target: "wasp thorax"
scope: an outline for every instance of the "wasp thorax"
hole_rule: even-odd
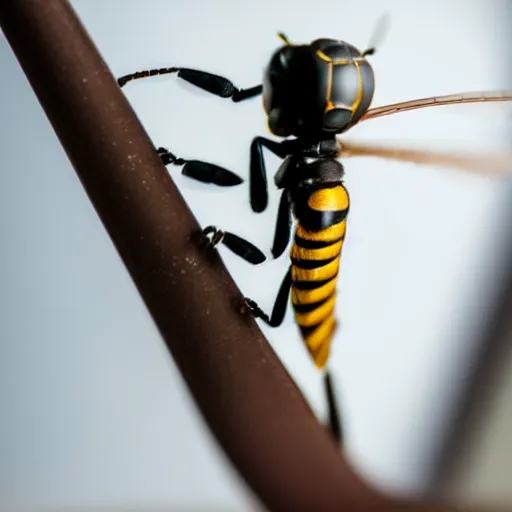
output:
[[[359,50],[345,42],[331,39],[317,39],[309,45],[287,45],[281,48],[273,55],[265,73],[263,88],[263,105],[268,117],[268,126],[271,132],[278,136],[285,137],[293,135],[297,137],[322,137],[328,134],[342,133],[355,124],[369,107],[374,94],[374,77],[372,68]]]

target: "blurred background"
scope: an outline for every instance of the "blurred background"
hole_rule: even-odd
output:
[[[102,507],[167,508],[174,510],[257,510],[257,503],[203,424],[179,373],[3,36],[0,40],[0,112],[2,168],[0,175],[0,510],[43,510]],[[496,377],[480,396],[473,377],[494,346],[504,347],[507,330],[500,319],[508,306],[511,212],[511,183],[444,169],[362,158],[344,161],[352,204],[338,288],[339,329],[331,361],[346,427],[346,451],[360,473],[378,488],[402,494],[444,492],[472,500],[483,496],[502,501],[511,487],[512,453],[504,437],[512,426],[510,374],[494,366],[484,374]],[[167,1],[73,0],[72,4],[116,77],[149,67],[182,66],[205,70],[228,77],[240,88],[259,84],[268,58],[280,43],[275,34],[282,30],[293,43],[324,37],[341,38],[360,48],[366,47],[378,18],[387,11],[392,26],[372,60],[377,81],[373,106],[428,96],[478,90],[510,88],[509,39],[512,8],[511,1],[452,0],[441,7],[427,2],[387,1],[384,9],[378,0],[295,3],[279,0],[242,3],[234,0]],[[123,89],[156,146],[166,146],[183,158],[197,158],[222,165],[248,179],[249,145],[254,135],[267,135],[260,99],[236,104],[203,93],[171,75],[132,83]],[[354,128],[345,139],[391,142],[429,149],[507,149],[511,107],[501,105],[427,109],[369,121]],[[269,253],[279,199],[272,189],[269,208],[258,216],[249,208],[247,184],[227,191],[195,183],[168,168],[201,224],[214,224],[245,237]],[[326,414],[321,378],[311,363],[289,312],[283,326],[275,331],[262,326],[273,347],[320,417]],[[225,263],[243,292],[269,311],[287,266],[286,256],[254,268],[220,247]],[[266,159],[270,183],[280,161],[269,153]],[[458,425],[470,416],[478,423],[463,435]],[[498,359],[507,361],[503,347]]]

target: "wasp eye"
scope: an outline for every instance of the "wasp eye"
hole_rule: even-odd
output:
[[[351,110],[345,109],[335,108],[328,111],[325,116],[324,121],[324,128],[327,130],[339,130],[346,126],[350,121],[352,114]]]

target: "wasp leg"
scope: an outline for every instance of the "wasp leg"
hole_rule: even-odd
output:
[[[231,98],[233,102],[239,102],[256,96],[262,93],[262,85],[258,85],[247,89],[239,89],[229,80],[225,78],[211,73],[193,69],[172,67],[162,68],[136,72],[121,77],[117,80],[120,88],[130,81],[160,75],[177,73],[178,77],[207,92],[223,98]]]
[[[178,166],[183,166],[181,174],[197,181],[209,184],[213,184],[225,187],[238,185],[244,181],[236,174],[226,169],[213,164],[208,163],[196,160],[186,160],[175,155],[166,148],[159,147],[157,153],[165,166],[172,164]]]
[[[259,213],[265,210],[268,204],[268,188],[265,163],[263,153],[263,146],[279,157],[284,158],[286,154],[280,142],[276,142],[262,137],[255,137],[251,143],[250,154],[250,201],[253,211]]]
[[[246,240],[234,234],[223,231],[214,226],[207,226],[202,232],[206,238],[210,247],[214,247],[220,243],[222,243],[234,253],[249,263],[256,265],[265,261],[266,259],[265,255],[254,245]]]
[[[275,259],[282,255],[282,254],[288,245],[290,240],[292,222],[290,201],[288,192],[284,190],[281,196],[279,207],[273,246],[271,251]]]
[[[327,371],[325,372],[324,381],[328,405],[329,427],[331,433],[339,445],[343,442],[343,435],[339,411],[337,405],[333,383],[330,373]]]
[[[251,299],[246,297],[245,300],[251,311],[254,316],[263,320],[268,325],[271,327],[279,327],[282,323],[285,316],[291,285],[291,266],[283,280],[273,307],[271,318],[260,308],[256,302]]]

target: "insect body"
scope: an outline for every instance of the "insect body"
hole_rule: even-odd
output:
[[[254,212],[263,212],[268,204],[267,180],[263,152],[264,147],[284,160],[274,177],[275,186],[282,191],[272,250],[275,259],[283,253],[291,242],[292,212],[296,222],[290,255],[291,265],[283,280],[270,317],[251,298],[246,300],[254,314],[275,328],[282,323],[290,295],[296,321],[305,344],[316,366],[324,372],[331,430],[336,438],[340,439],[341,433],[331,379],[326,369],[333,337],[336,329],[335,306],[337,284],[350,200],[343,182],[344,169],[337,159],[341,156],[377,156],[418,163],[432,163],[468,169],[509,171],[512,167],[511,158],[500,158],[450,155],[399,148],[393,149],[341,142],[336,137],[363,120],[429,106],[482,101],[511,101],[511,92],[475,93],[429,98],[369,109],[374,93],[374,74],[366,56],[375,53],[373,46],[362,52],[345,42],[333,39],[319,39],[304,45],[293,45],[280,33],[284,44],[271,58],[264,75],[263,85],[239,90],[227,79],[210,73],[183,68],[168,68],[134,73],[118,79],[121,86],[133,79],[171,73],[215,95],[238,102],[262,94],[269,132],[284,139],[280,141],[255,136],[250,147],[250,204]],[[183,166],[182,173],[197,180],[224,186],[234,186],[243,181],[233,173],[217,165],[179,158],[163,147],[158,152],[164,163]],[[213,237],[213,243],[223,241],[232,250],[252,263],[259,263],[265,258],[252,244],[234,235]],[[215,232],[215,228],[208,227],[206,233]]]
[[[293,211],[296,222],[294,238],[291,250],[291,267],[284,281],[270,319],[254,302],[250,301],[254,313],[271,325],[278,326],[284,318],[284,305],[290,289],[295,318],[305,344],[316,366],[323,371],[326,367],[336,326],[335,309],[337,282],[349,208],[349,195],[343,184],[344,168],[336,159],[339,153],[339,147],[335,137],[357,122],[370,105],[374,90],[374,80],[372,68],[361,52],[346,43],[330,39],[320,39],[308,45],[285,45],[274,54],[266,71],[263,86],[263,105],[267,114],[269,131],[279,136],[296,138],[281,142],[279,149],[265,139],[259,140],[285,159],[275,176],[275,185],[284,191],[282,195],[273,248],[274,257],[279,257],[288,245],[290,237],[290,211]],[[265,205],[267,196],[265,184],[256,180],[266,174],[258,169],[256,175],[252,177],[251,197],[253,209],[257,211]],[[330,418],[333,432],[338,439],[341,435],[336,412],[331,403]],[[330,378],[326,371],[326,384],[329,396],[332,392]]]
[[[347,191],[342,184],[336,184],[329,188],[323,188],[303,191],[304,196],[294,203],[304,211],[304,220],[299,220],[291,253],[292,265],[291,271],[292,289],[292,302],[295,312],[295,318],[310,354],[319,368],[324,368],[329,354],[330,345],[336,326],[334,315],[337,276],[339,270],[341,251],[346,229],[346,216],[348,212],[349,198]],[[314,222],[309,223],[318,212],[318,223]],[[323,227],[318,229],[318,224]]]

